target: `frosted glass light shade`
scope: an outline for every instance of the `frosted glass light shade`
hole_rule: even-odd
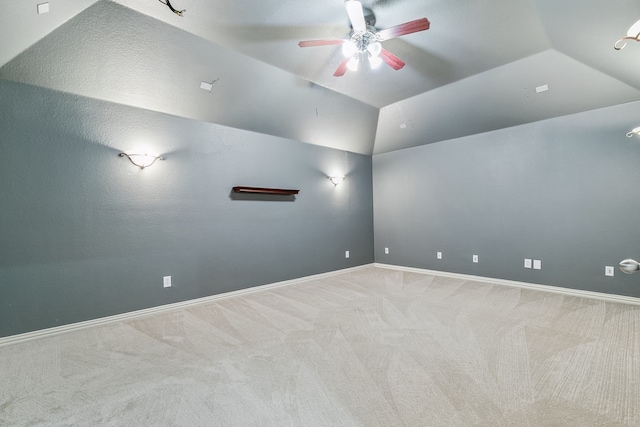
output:
[[[348,61],[347,66],[347,68],[352,71],[357,71],[359,63],[359,61],[357,57],[353,57]]]
[[[379,42],[375,42],[370,44],[367,46],[367,49],[371,55],[371,56],[376,57],[380,55],[382,48],[380,43]]]
[[[372,69],[374,69],[380,66],[382,62],[382,59],[378,56],[370,56],[369,58],[369,62]]]
[[[358,49],[356,45],[352,42],[348,41],[342,44],[342,52],[345,58],[351,57],[355,55],[358,51]]]

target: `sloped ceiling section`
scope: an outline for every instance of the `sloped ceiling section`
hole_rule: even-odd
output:
[[[311,1],[289,0],[237,0],[232,2],[221,0],[174,0],[175,5],[180,4],[187,8],[184,19],[178,19],[148,0],[117,0],[122,4],[143,12],[170,25],[185,29],[204,38],[269,63],[317,84],[379,108],[418,94],[548,49],[550,45],[544,26],[531,0],[361,0],[363,7],[373,10],[378,30],[426,16],[431,22],[431,28],[427,31],[411,34],[384,42],[385,47],[408,63],[399,73],[386,66],[373,70],[364,65],[356,72],[349,72],[342,78],[333,78],[333,72],[343,58],[339,46],[299,48],[298,41],[312,39],[343,39],[349,36],[350,26],[343,0],[321,0]],[[516,44],[510,41],[514,34],[518,34]]]
[[[549,50],[447,86],[442,87],[383,108],[380,112],[374,152],[376,154],[504,128],[587,110],[629,102],[640,99],[640,91],[624,83],[554,50]]]
[[[3,0],[0,4],[5,11],[0,16],[0,34],[2,39],[0,43],[0,66],[6,63],[28,47],[80,12],[96,2],[98,0],[68,0],[56,2],[54,12],[44,15],[40,15],[36,13],[38,2],[30,1],[11,1]]]
[[[237,53],[112,2],[98,2],[49,34],[0,69],[0,78],[156,111],[358,153],[371,154],[379,109],[341,94],[319,86],[245,55]],[[200,88],[202,81],[214,82],[211,92]]]
[[[408,63],[400,72],[385,66],[373,70],[366,66],[337,79],[332,74],[342,59],[339,46],[299,48],[299,40],[347,38],[350,27],[343,0],[171,0],[175,7],[188,10],[181,18],[157,0],[50,0],[51,13],[35,15],[36,5],[45,0],[5,0],[7,13],[0,16],[0,78],[300,141],[365,154],[381,153],[637,100],[640,96],[640,43],[632,43],[624,51],[615,51],[612,46],[640,16],[639,0],[594,1],[566,0],[360,0],[374,14],[378,30],[426,16],[431,22],[431,29],[383,42],[384,46]],[[210,93],[199,88],[201,81],[215,82]],[[549,90],[537,93],[536,88],[546,84]]]

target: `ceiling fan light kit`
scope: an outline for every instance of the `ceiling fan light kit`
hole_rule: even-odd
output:
[[[345,5],[352,29],[348,40],[312,40],[302,41],[297,44],[301,47],[309,47],[333,45],[342,45],[342,52],[345,58],[339,65],[333,75],[339,77],[345,74],[347,70],[356,71],[361,60],[367,59],[371,68],[377,68],[383,61],[396,71],[404,67],[405,62],[382,47],[381,42],[397,37],[429,29],[430,23],[427,18],[422,18],[392,27],[378,31],[374,26],[367,24],[362,4],[356,0],[346,0]],[[375,22],[375,18],[371,17],[369,22]]]

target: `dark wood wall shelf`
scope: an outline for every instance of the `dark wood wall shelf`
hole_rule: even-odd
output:
[[[236,186],[232,188],[234,193],[262,194],[281,195],[293,195],[298,194],[300,190],[294,189],[265,188],[259,187]]]

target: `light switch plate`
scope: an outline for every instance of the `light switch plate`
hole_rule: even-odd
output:
[[[345,258],[349,258],[350,257],[350,253],[347,249],[347,251],[345,251]]]
[[[533,269],[540,270],[541,270],[541,260],[533,260]]]
[[[605,269],[605,276],[610,276],[610,277],[614,276],[614,267],[612,266],[606,266]]]
[[[479,262],[478,255],[473,255],[472,258],[473,263],[477,263]]]
[[[385,248],[385,254],[389,254],[389,248]]]
[[[442,252],[437,252],[437,259],[442,259]]]
[[[526,259],[525,257],[524,262],[524,268],[528,268],[528,269],[532,268],[532,259]]]
[[[172,286],[171,280],[171,276],[163,276],[163,287],[167,288]]]

